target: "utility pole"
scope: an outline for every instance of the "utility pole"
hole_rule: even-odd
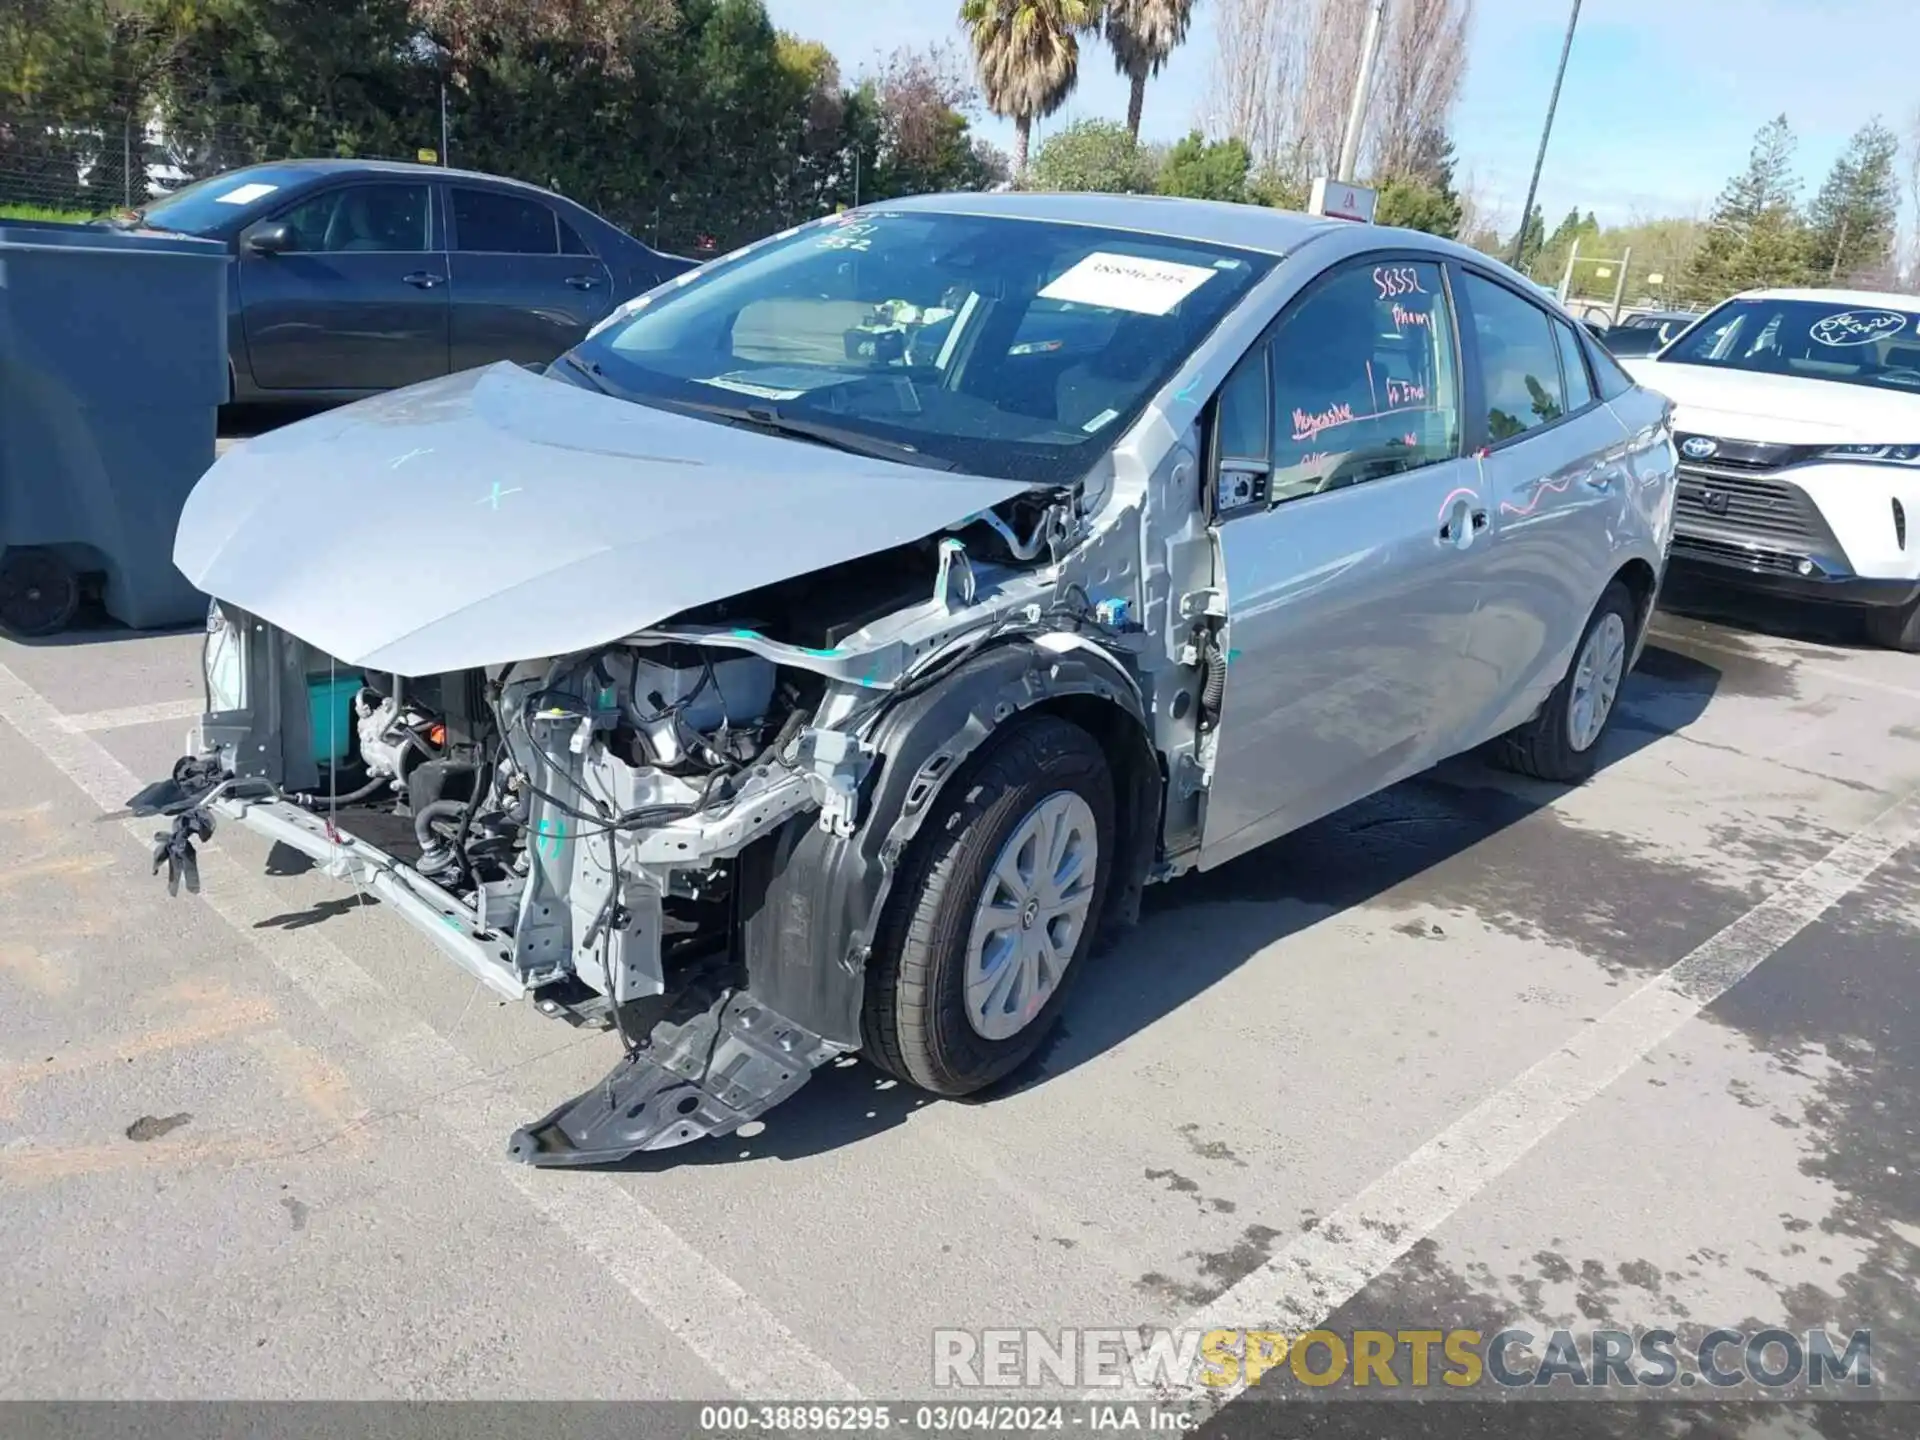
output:
[[[1618,325],[1631,265],[1633,250],[1629,245],[1625,250],[1621,261],[1612,304],[1610,325]]]
[[[1522,213],[1510,263],[1517,270],[1520,266],[1554,118],[1580,10],[1580,0],[1574,0],[1533,171]]]
[[[448,124],[447,89],[444,74],[439,85],[440,149],[439,154],[441,166],[446,167],[450,165],[448,146]]]
[[[1387,0],[1374,0],[1370,7],[1363,42],[1361,59],[1341,147],[1336,178],[1342,184],[1353,183],[1382,32]]]

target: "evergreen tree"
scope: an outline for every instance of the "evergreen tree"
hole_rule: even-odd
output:
[[[1521,231],[1517,268],[1529,274],[1540,257],[1546,238],[1543,214],[1537,203],[1526,218]]]
[[[1895,134],[1876,117],[1854,135],[1847,149],[1838,159],[1808,210],[1809,256],[1815,279],[1829,283],[1891,287],[1895,276],[1895,243],[1900,192],[1894,168],[1899,147]]]
[[[1691,302],[1710,305],[1742,290],[1804,283],[1808,277],[1808,238],[1795,204],[1798,181],[1792,168],[1795,138],[1784,114],[1759,131],[1746,169],[1730,181],[1716,203],[1703,243],[1695,254],[1682,281],[1681,292]]]

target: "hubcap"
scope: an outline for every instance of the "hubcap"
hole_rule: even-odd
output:
[[[972,1029],[988,1040],[1004,1040],[1020,1032],[1056,993],[1090,918],[1099,858],[1095,819],[1087,802],[1075,792],[1059,791],[1043,799],[1017,825],[995,859],[977,904],[968,942],[964,1004]]]
[[[1575,669],[1568,713],[1568,737],[1574,751],[1585,752],[1598,740],[1610,716],[1624,671],[1627,642],[1625,621],[1611,610],[1601,618],[1583,645]]]

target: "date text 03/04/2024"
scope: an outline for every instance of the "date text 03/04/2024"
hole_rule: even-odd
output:
[[[852,1402],[846,1403],[714,1404],[700,1407],[699,1432],[725,1436],[837,1433],[849,1434],[1044,1433],[1131,1431],[1171,1433],[1191,1431],[1201,1423],[1201,1416],[1190,1409],[1150,1404],[1093,1402],[1066,1404]]]

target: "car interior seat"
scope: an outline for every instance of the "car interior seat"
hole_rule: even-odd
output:
[[[1175,354],[1171,317],[1137,316],[1123,320],[1103,347],[1062,371],[1055,384],[1055,416],[1062,425],[1081,429],[1107,410],[1124,411],[1130,407],[1158,364]]]

